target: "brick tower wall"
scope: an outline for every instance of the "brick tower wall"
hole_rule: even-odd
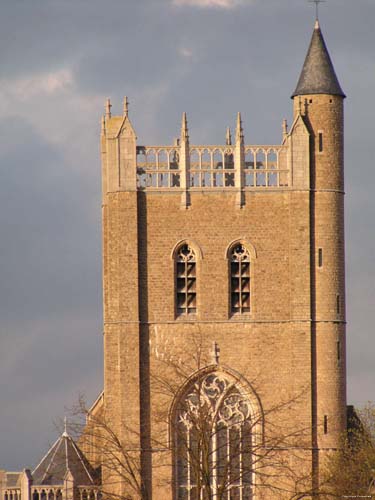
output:
[[[344,235],[344,137],[343,98],[339,96],[323,95],[311,95],[301,97],[306,103],[306,114],[305,119],[311,134],[311,162],[313,166],[311,179],[312,195],[312,209],[311,213],[312,227],[312,299],[314,382],[314,405],[313,416],[316,426],[315,445],[319,447],[322,463],[326,451],[338,447],[340,438],[346,430],[346,400],[345,301],[345,258]],[[299,111],[299,100],[298,96],[295,100],[295,114]]]

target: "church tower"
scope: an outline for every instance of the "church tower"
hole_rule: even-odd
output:
[[[101,410],[135,466],[132,482],[103,467],[103,488],[124,496],[130,491],[134,498],[173,500],[197,500],[209,492],[216,499],[224,487],[228,498],[261,499],[286,498],[296,485],[296,478],[304,476],[306,492],[317,488],[326,453],[338,447],[339,438],[346,428],[345,348],[344,181],[343,168],[343,93],[339,84],[318,22],[294,95],[294,121],[289,130],[284,121],[280,145],[254,145],[246,142],[240,113],[237,117],[235,133],[228,131],[222,145],[190,144],[187,116],[183,114],[179,139],[169,146],[138,144],[125,97],[122,114],[113,117],[109,100],[102,125],[101,144],[103,191],[103,279],[104,301],[104,395],[100,400]]]

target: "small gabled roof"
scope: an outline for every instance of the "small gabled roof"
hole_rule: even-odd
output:
[[[22,473],[20,472],[7,472],[6,475],[6,487],[9,488],[15,488],[19,486],[19,480]]]
[[[62,485],[68,474],[71,474],[76,484],[82,486],[89,486],[95,484],[95,474],[93,469],[82,452],[69,434],[65,431],[50,449],[43,459],[32,473],[33,480],[33,484],[38,486],[47,485]]]
[[[346,97],[341,87],[337,77],[322,33],[320,27],[318,19],[315,26],[310,45],[298,83],[295,91],[292,96],[292,98],[296,96],[316,94],[323,94],[336,95]]]

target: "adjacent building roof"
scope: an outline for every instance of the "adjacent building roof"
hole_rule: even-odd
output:
[[[308,52],[304,64],[296,89],[291,98],[296,96],[314,94],[323,94],[336,95],[345,97],[335,72],[331,59],[320,28],[319,22],[316,21],[315,27]]]
[[[43,459],[32,473],[34,485],[62,485],[69,472],[77,485],[88,486],[95,484],[95,473],[82,452],[66,430],[50,449]]]

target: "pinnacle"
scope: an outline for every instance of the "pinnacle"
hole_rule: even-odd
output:
[[[188,134],[188,130],[187,117],[186,112],[183,112],[182,118],[181,133],[181,138],[183,139],[187,139],[189,138]]]
[[[237,115],[236,135],[236,141],[243,141],[244,138],[242,124],[241,114],[239,111]]]

